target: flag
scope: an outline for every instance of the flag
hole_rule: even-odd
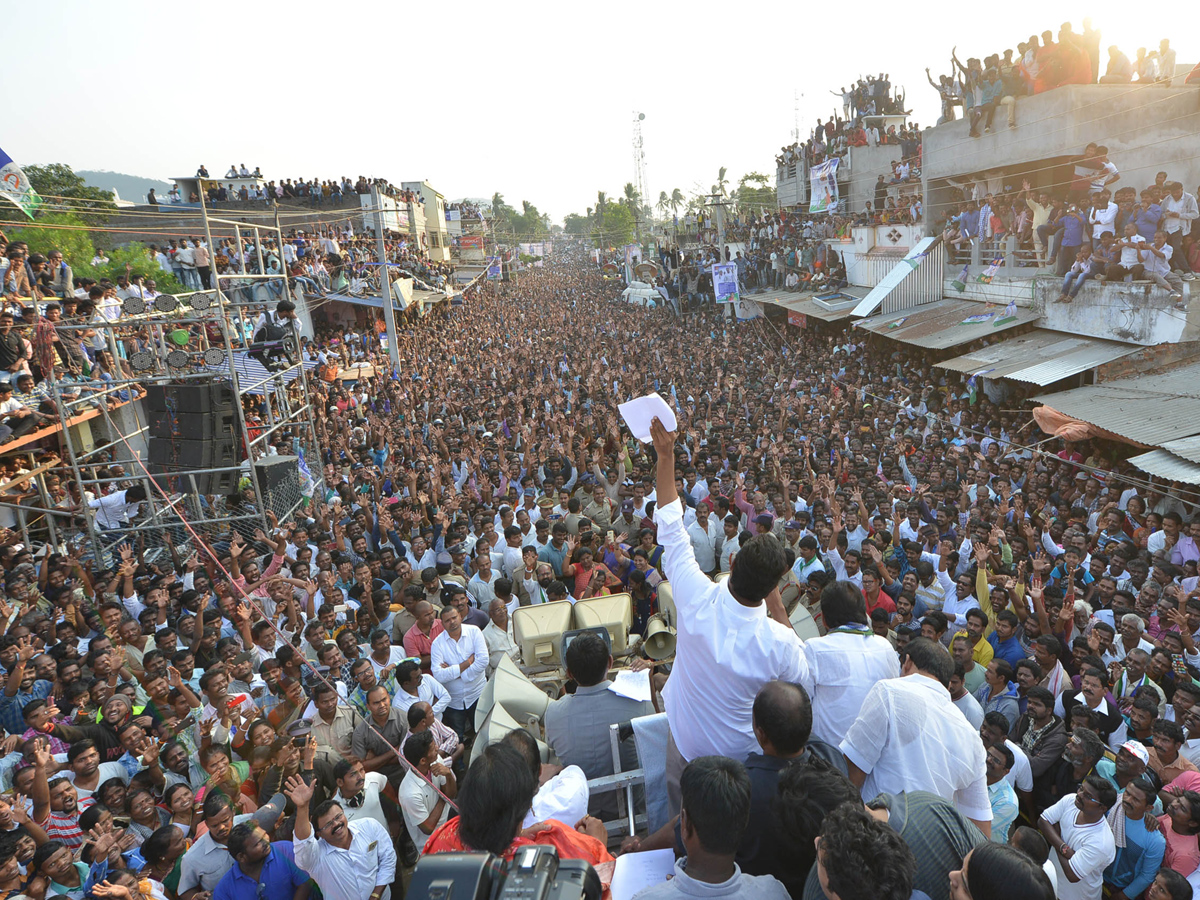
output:
[[[1006,305],[1003,311],[1002,316],[996,319],[993,323],[993,327],[997,327],[1003,324],[1007,324],[1016,320],[1017,316],[1017,308],[1015,298]]]
[[[4,151],[0,149],[0,195],[8,199],[23,211],[30,219],[34,219],[34,212],[42,205],[42,200],[32,186],[21,168]]]
[[[967,385],[969,396],[969,405],[975,405],[977,400],[977,389],[976,384],[977,380],[976,375],[972,375],[968,378]]]
[[[982,274],[978,276],[976,280],[980,283],[991,283],[997,271],[1003,263],[1003,256],[996,256]]]
[[[966,282],[969,277],[969,265],[964,265],[962,270],[957,278],[951,283],[955,290],[961,292],[965,290]]]
[[[300,490],[302,494],[307,500],[311,500],[315,489],[315,483],[310,470],[307,464],[303,448],[297,448]]]

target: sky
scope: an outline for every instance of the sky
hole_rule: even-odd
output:
[[[844,28],[842,40],[829,39],[827,19],[812,6],[746,0],[730,6],[615,0],[598,4],[449,2],[417,4],[344,0],[338,3],[209,0],[198,4],[43,0],[24,13],[24,27],[49,39],[8,41],[4,68],[19,73],[23,98],[6,110],[1,147],[18,163],[64,162],[77,169],[102,169],[155,178],[192,175],[200,163],[222,175],[232,163],[260,166],[266,179],[385,177],[394,183],[425,179],[449,199],[502,195],[514,207],[526,199],[556,220],[595,205],[598,190],[617,197],[633,178],[632,121],[641,111],[649,201],[665,190],[708,191],[725,165],[731,186],[752,170],[774,177],[774,155],[790,141],[798,120],[803,137],[841,102],[829,94],[862,75],[886,72],[907,91],[913,121],[932,126],[938,115],[938,101],[923,72],[948,73],[951,48],[957,45],[959,60],[986,56],[1069,20],[1079,32],[1085,13],[1101,31],[1102,54],[1115,41],[1129,56],[1169,36],[1182,64],[1200,59],[1200,33],[1174,33],[1169,5],[1071,4],[1011,0],[1002,6],[961,4],[924,17],[902,5],[868,0],[828,11]]]

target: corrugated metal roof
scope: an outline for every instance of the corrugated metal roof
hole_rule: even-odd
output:
[[[1179,481],[1191,484],[1200,484],[1200,464],[1182,458],[1164,449],[1156,449],[1134,457],[1130,457],[1128,461],[1149,474],[1173,481]]]
[[[1200,434],[1192,437],[1171,441],[1163,445],[1163,449],[1167,450],[1175,455],[1200,464]]]
[[[1138,347],[1117,342],[1075,336],[1039,328],[1017,337],[995,343],[947,361],[934,365],[965,374],[985,375],[990,378],[1006,378],[1044,386],[1071,375],[1086,371],[1096,366],[1137,352]]]
[[[916,270],[929,255],[929,249],[941,238],[928,236],[921,239],[916,246],[906,253],[892,270],[887,273],[855,309],[855,316],[868,316],[875,312],[889,294]]]
[[[1067,415],[1115,433],[1135,442],[1154,447],[1163,447],[1169,442],[1200,435],[1200,362],[1158,375],[1117,380],[1039,396],[1034,399]]]
[[[1013,316],[1006,315],[1004,307],[963,300],[941,300],[897,313],[872,317],[855,323],[857,327],[903,342],[928,349],[944,349],[964,344],[1032,321],[1041,316],[1037,311],[1023,307],[1017,307]]]
[[[815,296],[808,294],[785,293],[780,296],[776,293],[760,295],[746,295],[747,299],[752,299],[760,302],[769,303],[784,309],[815,317],[825,321],[835,321],[849,317],[858,298],[849,291],[856,289],[842,289],[841,293],[847,293],[853,299],[847,301],[845,308],[829,309],[815,302]]]

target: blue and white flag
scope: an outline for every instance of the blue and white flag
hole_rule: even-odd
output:
[[[18,207],[31,219],[42,203],[42,199],[33,188],[23,171],[4,151],[0,149],[0,195],[8,199]]]

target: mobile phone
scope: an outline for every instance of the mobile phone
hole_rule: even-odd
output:
[[[308,739],[306,734],[305,736],[300,736],[292,738],[292,745],[299,749],[303,749],[306,744]]]

